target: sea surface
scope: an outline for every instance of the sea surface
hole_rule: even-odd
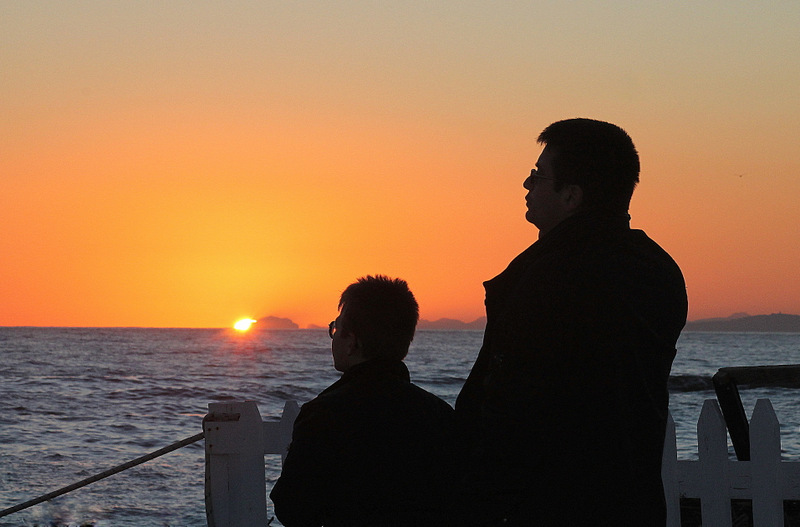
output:
[[[331,365],[330,342],[325,330],[256,330],[241,334],[225,329],[158,329],[0,328],[0,510],[48,493],[203,431],[200,423],[211,401],[255,400],[264,419],[278,418],[287,399],[306,402],[339,377]],[[205,526],[203,441],[198,442],[50,501],[0,519],[0,526],[73,526],[122,527]],[[673,368],[670,409],[676,422],[679,458],[696,459],[696,422],[704,400],[715,397],[709,378],[722,366],[800,364],[800,334],[718,333],[683,333]],[[479,350],[483,331],[419,331],[406,361],[415,382],[453,404]],[[757,398],[770,398],[781,423],[783,459],[800,461],[800,407],[797,389],[778,388],[739,389],[749,417]],[[265,456],[268,491],[280,472],[280,457]]]

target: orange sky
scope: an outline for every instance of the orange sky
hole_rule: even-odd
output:
[[[642,181],[632,201],[632,226],[644,229],[679,261],[688,282],[691,320],[734,313],[800,313],[800,89],[800,5],[795,2],[703,3],[553,2],[488,3],[443,1],[435,3],[295,2],[54,2],[0,2],[0,299],[0,325],[221,327],[242,317],[283,316],[302,324],[325,324],[335,316],[339,292],[359,275],[380,273],[407,278],[421,305],[422,317],[472,320],[483,314],[482,282],[500,272],[511,258],[536,239],[536,229],[525,222],[522,182],[540,152],[534,138],[552,120],[581,116],[613,121],[630,132],[642,156]]]

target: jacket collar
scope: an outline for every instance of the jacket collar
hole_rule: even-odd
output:
[[[531,264],[541,255],[567,247],[577,247],[603,237],[607,238],[630,230],[630,216],[626,213],[612,213],[603,209],[594,208],[582,211],[565,219],[546,234],[511,261],[507,268],[497,276],[485,282],[487,312],[492,307],[499,307],[496,303],[517,284],[520,277]]]
[[[613,213],[603,209],[595,208],[579,212],[565,219],[546,234],[540,237],[540,241],[556,239],[566,236],[570,238],[576,234],[587,232],[630,230],[630,215],[626,213]]]
[[[342,380],[349,380],[364,379],[380,377],[395,377],[406,382],[410,382],[410,375],[407,367],[402,361],[376,358],[355,365],[342,375]]]

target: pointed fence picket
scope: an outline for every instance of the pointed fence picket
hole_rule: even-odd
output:
[[[698,460],[677,460],[675,426],[670,416],[667,430],[662,469],[662,475],[668,507],[668,527],[681,526],[680,498],[700,499],[702,527],[732,527],[732,500],[751,500],[753,527],[784,527],[784,500],[800,500],[800,461],[781,461],[781,443],[779,422],[769,399],[759,399],[754,408],[749,429],[751,460],[738,462],[729,456],[725,421],[716,399],[705,400],[697,425]]]
[[[784,500],[800,500],[800,462],[781,460],[780,425],[769,399],[759,399],[753,411],[749,430],[751,459],[747,461],[734,461],[729,454],[726,425],[717,400],[705,400],[697,425],[698,460],[678,460],[675,423],[669,415],[663,454],[662,473],[667,507],[668,527],[681,527],[681,499],[699,499],[703,527],[732,527],[732,500],[752,500],[753,527],[784,527]],[[291,440],[292,426],[299,411],[298,403],[287,401],[280,422],[262,422],[257,406],[252,402],[211,403],[203,425],[206,443],[206,498],[208,527],[263,525],[267,522],[263,455],[269,454],[285,455]]]

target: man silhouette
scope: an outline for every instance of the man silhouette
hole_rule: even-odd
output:
[[[440,512],[452,487],[454,466],[453,443],[451,436],[453,410],[446,402],[411,383],[408,370],[403,362],[413,338],[418,317],[418,305],[406,282],[381,276],[367,276],[348,286],[341,295],[339,316],[329,326],[334,367],[344,375],[303,407],[294,424],[292,441],[280,476],[271,493],[277,517],[286,527],[307,526],[400,526],[441,524]]]
[[[667,383],[677,340],[687,318],[687,296],[681,271],[669,255],[641,231],[629,228],[628,206],[639,177],[639,156],[628,134],[616,125],[588,119],[570,119],[549,125],[537,140],[546,146],[524,184],[527,208],[526,219],[539,228],[539,239],[511,262],[501,274],[485,283],[487,322],[482,348],[456,403],[456,415],[467,428],[470,440],[460,505],[464,512],[458,523],[479,525],[664,526],[666,515],[660,469],[668,406]]]

